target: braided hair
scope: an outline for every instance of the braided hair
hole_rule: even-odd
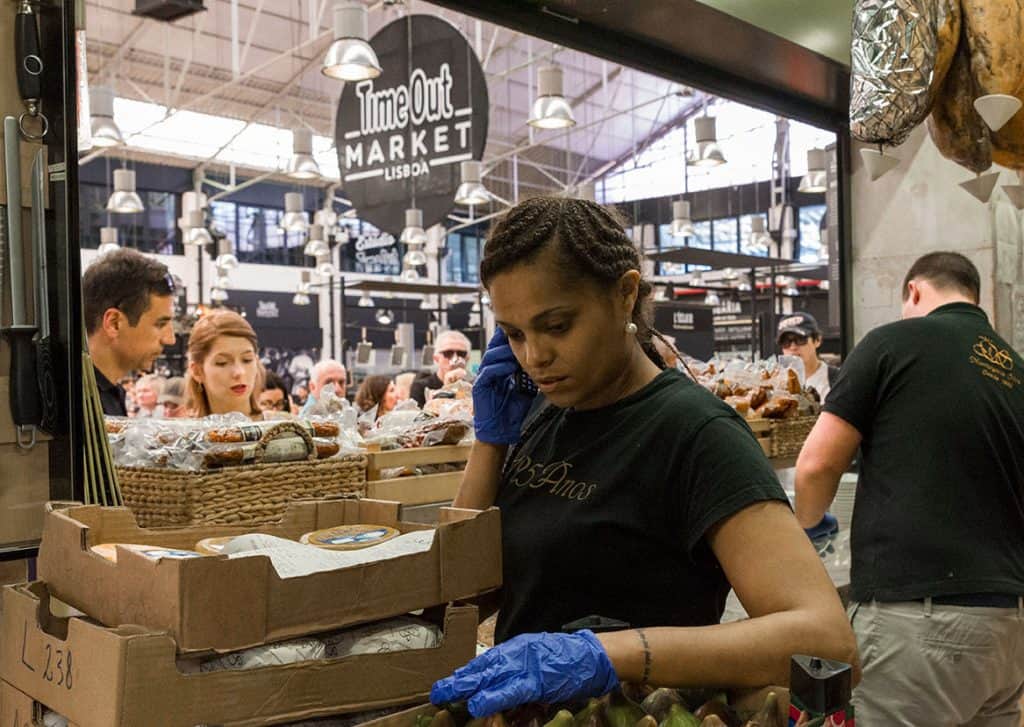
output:
[[[598,284],[607,286],[615,283],[629,270],[641,271],[641,259],[636,247],[625,233],[623,225],[617,214],[591,201],[572,198],[541,196],[523,201],[504,214],[489,232],[480,266],[481,281],[487,288],[495,276],[517,265],[532,261],[552,244],[564,270],[571,271]],[[637,327],[637,338],[645,354],[660,368],[666,368],[666,364],[652,343],[652,338],[657,337],[673,348],[651,325],[649,300],[652,290],[651,284],[641,278],[636,301],[632,313],[632,321]]]

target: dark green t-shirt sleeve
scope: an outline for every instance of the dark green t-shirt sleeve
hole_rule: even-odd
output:
[[[788,504],[788,500],[768,459],[746,424],[736,416],[724,414],[710,419],[694,434],[690,450],[691,456],[684,475],[685,485],[681,490],[684,500],[681,504],[685,528],[686,548],[689,553],[716,523],[754,503],[767,500],[778,500]]]
[[[881,391],[884,372],[888,359],[879,333],[875,331],[868,334],[851,352],[845,361],[823,407],[824,411],[839,417],[858,429],[862,436],[867,436],[874,418]]]

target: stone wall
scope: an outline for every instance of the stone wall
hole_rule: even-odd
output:
[[[854,342],[874,327],[899,318],[902,279],[912,262],[923,253],[938,250],[956,250],[966,255],[978,266],[982,281],[981,304],[997,329],[1018,351],[1024,351],[1024,273],[1021,216],[998,186],[988,205],[981,203],[957,185],[971,178],[971,173],[941,157],[922,125],[902,146],[886,151],[902,159],[899,166],[875,182],[870,181],[859,154],[860,145],[855,144],[852,164],[853,290]],[[1019,183],[1014,172],[1002,169],[999,185]]]

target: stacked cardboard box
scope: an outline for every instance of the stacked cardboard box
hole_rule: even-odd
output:
[[[405,533],[434,529],[430,550],[346,568],[290,578],[280,578],[267,557],[209,557],[186,560],[152,559],[122,548],[115,563],[91,551],[91,546],[112,541],[188,549],[203,538],[245,533],[247,529],[214,526],[147,530],[139,528],[127,509],[89,506],[48,511],[39,563],[40,582],[9,587],[3,591],[0,645],[0,677],[3,681],[3,716],[7,724],[32,724],[41,703],[80,727],[232,725],[272,725],[319,716],[351,713],[425,701],[432,683],[471,659],[476,651],[477,608],[458,602],[501,585],[499,512],[446,509],[437,528],[400,522],[398,503],[364,500],[334,500],[295,504],[278,525],[260,527],[258,531],[295,540],[304,533],[340,524],[369,523],[391,526]],[[221,653],[391,618],[418,609],[442,631],[438,647],[268,666],[249,671],[182,673],[178,659]],[[55,598],[89,616],[54,617]]]

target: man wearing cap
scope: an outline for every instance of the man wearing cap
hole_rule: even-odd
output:
[[[82,296],[89,352],[93,362],[103,410],[107,416],[128,416],[124,389],[116,383],[132,371],[150,371],[165,347],[175,344],[173,325],[175,282],[165,265],[132,249],[124,248],[99,257],[85,272],[82,281]]]
[[[993,328],[979,303],[980,275],[964,255],[942,252],[925,255],[912,265],[903,282],[902,320],[871,330],[850,353],[798,458],[795,485],[795,513],[804,528],[816,523],[835,496],[840,477],[860,447],[860,469],[851,531],[850,618],[858,642],[863,676],[854,696],[857,721],[866,725],[970,725],[974,727],[1019,727],[1024,675],[1024,361]]]
[[[780,349],[784,355],[798,356],[804,363],[805,383],[808,388],[814,388],[823,403],[839,372],[838,368],[829,366],[818,358],[817,352],[822,342],[821,331],[815,318],[807,312],[798,312],[784,318],[779,322],[777,340]]]

